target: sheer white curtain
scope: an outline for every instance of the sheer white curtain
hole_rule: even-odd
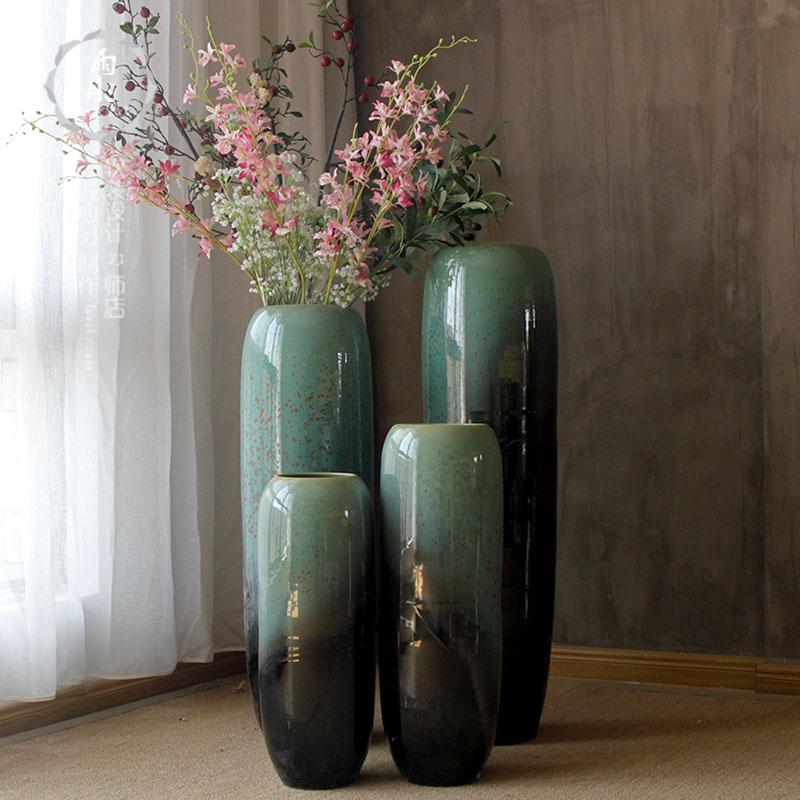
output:
[[[238,466],[238,380],[241,339],[255,301],[241,275],[221,257],[198,261],[192,241],[171,238],[169,220],[144,206],[134,207],[87,182],[55,183],[71,170],[55,143],[29,133],[7,147],[0,210],[6,231],[0,270],[0,701],[47,699],[60,687],[94,677],[129,677],[170,672],[178,661],[209,661],[215,651],[241,648],[241,559]],[[107,0],[31,0],[5,8],[6,39],[0,58],[7,83],[3,138],[16,126],[18,111],[51,110],[42,88],[62,45],[100,29],[105,36],[68,51],[55,75],[55,97],[69,115],[97,105],[80,94],[102,48],[115,52],[120,20]],[[313,8],[300,0],[153,0],[147,5],[162,18],[159,71],[173,98],[182,96],[190,67],[174,15],[181,10],[202,43],[207,13],[219,39],[236,42],[247,55],[259,52],[261,34],[305,38],[310,27],[322,32]],[[317,63],[298,52],[290,74],[293,88],[306,113],[304,123],[321,153],[325,132],[331,128],[339,97],[328,89]]]
[[[95,677],[123,677],[170,672],[178,660],[209,660],[215,650],[239,646],[240,606],[231,602],[214,612],[214,455],[212,425],[212,289],[209,263],[199,263],[193,245],[171,240],[168,220],[145,207],[132,208],[94,186],[78,182],[59,187],[55,182],[66,170],[59,147],[30,133],[12,142],[5,152],[6,191],[2,192],[5,248],[0,270],[0,700],[39,699],[53,696],[57,687]],[[92,41],[92,52],[113,51],[120,21],[106,0],[30,0],[6,8],[7,37],[0,58],[8,83],[5,120],[16,126],[19,111],[50,110],[41,88],[62,45],[100,28],[108,37]],[[160,0],[151,7],[162,13],[161,40],[171,42],[171,55],[160,53],[160,73],[179,98],[187,75],[175,14],[182,4]],[[93,65],[83,45],[65,57],[56,74],[55,95],[66,111],[93,106],[81,96],[79,76]],[[229,36],[251,32],[258,15],[258,0],[240,1]],[[204,4],[187,2],[182,10],[200,33],[204,29]],[[237,531],[225,531],[217,550],[235,563]],[[231,597],[239,591],[237,578],[228,590]],[[243,298],[247,289],[232,276]]]
[[[243,278],[222,258],[198,261],[193,242],[170,238],[169,221],[147,207],[133,208],[92,184],[77,182],[57,187],[56,180],[70,171],[56,144],[28,133],[6,148],[1,213],[6,233],[0,269],[0,701],[52,698],[57,688],[93,677],[125,677],[170,672],[178,661],[209,661],[215,651],[241,648],[241,571],[238,466],[238,379],[241,338],[254,304]],[[3,139],[16,124],[18,111],[51,110],[41,88],[63,45],[98,29],[106,36],[69,51],[56,73],[55,96],[69,113],[95,106],[79,92],[102,47],[113,53],[120,21],[108,0],[29,0],[3,9],[7,35],[0,57],[6,79]],[[236,42],[246,54],[258,53],[261,32],[304,38],[312,27],[322,32],[313,8],[301,0],[152,0],[148,5],[162,17],[159,70],[173,97],[181,97],[190,70],[174,16],[181,10],[202,43],[207,13],[220,39]],[[319,153],[338,106],[338,87],[329,93],[318,65],[298,52],[290,78]]]
[[[79,181],[58,188],[56,181],[66,169],[58,146],[30,134],[9,148],[11,170],[25,165],[13,182],[14,190],[5,194],[4,218],[17,217],[21,230],[3,264],[5,299],[12,311],[3,328],[2,418],[4,482],[0,526],[0,698],[33,699],[52,697],[57,687],[92,677],[120,677],[171,671],[178,659],[206,660],[213,652],[210,600],[213,497],[198,493],[200,457],[211,458],[209,420],[194,414],[193,395],[211,366],[195,358],[189,309],[211,305],[197,278],[195,261],[171,257],[168,222],[146,209],[131,209],[120,199]],[[71,49],[59,65],[54,86],[58,104],[68,113],[94,106],[84,92],[95,54],[116,52],[119,20],[107,2],[67,0],[59,3],[30,2],[15,8],[9,47],[2,50],[7,74],[16,74],[16,108],[51,110],[39,87],[56,63],[59,47],[100,28],[107,36]],[[163,30],[168,37],[173,9],[166,9]],[[168,58],[161,65],[170,81]]]

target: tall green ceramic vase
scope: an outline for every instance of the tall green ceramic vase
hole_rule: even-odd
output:
[[[443,249],[434,258],[426,277],[423,314],[423,383],[426,422],[486,422],[494,429],[502,449],[504,478],[503,677],[497,744],[525,742],[537,734],[548,680],[553,621],[556,545],[556,421],[557,357],[556,306],[553,276],[547,258],[536,248],[521,245],[487,244]]]
[[[334,789],[354,781],[366,757],[372,728],[375,690],[374,551],[371,496],[364,482],[355,475],[338,473],[279,475],[268,482],[258,513],[258,613],[259,645],[258,685],[263,731],[270,757],[282,781],[290,787],[310,789]]]
[[[372,396],[369,346],[363,321],[356,311],[331,305],[296,305],[263,307],[254,313],[244,339],[241,375],[240,440],[243,549],[244,621],[248,676],[255,713],[261,725],[258,691],[258,628],[257,605],[259,568],[256,541],[258,505],[267,482],[279,472],[354,472],[371,488],[373,475]]]
[[[383,450],[380,487],[382,514],[379,632],[380,687],[383,722],[395,763],[410,782],[427,785],[454,785],[472,782],[480,773],[494,742],[499,700],[502,640],[501,604],[502,534],[502,465],[497,440],[488,425],[395,425],[388,434]]]

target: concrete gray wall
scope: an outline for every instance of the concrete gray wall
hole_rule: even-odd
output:
[[[559,557],[555,640],[572,644],[800,658],[800,245],[798,241],[800,98],[800,4],[799,0],[503,0],[497,4],[470,0],[350,0],[351,12],[358,16],[363,69],[376,72],[391,58],[404,59],[453,34],[475,36],[479,42],[440,57],[427,74],[452,89],[470,85],[467,105],[477,113],[469,129],[476,134],[505,119],[495,151],[507,169],[499,185],[516,203],[498,228],[489,228],[486,239],[527,242],[543,248],[553,264],[560,304]],[[419,357],[422,279],[399,275],[367,312],[374,353],[378,443],[393,422],[421,420]]]

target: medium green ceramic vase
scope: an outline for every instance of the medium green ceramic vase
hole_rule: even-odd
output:
[[[279,475],[268,482],[258,513],[258,557],[259,561],[258,604],[259,653],[258,684],[263,730],[270,757],[282,781],[290,787],[310,789],[333,789],[354,781],[365,759],[372,729],[375,691],[374,554],[371,496],[364,482],[355,475],[338,473]]]
[[[332,305],[296,305],[263,307],[254,313],[244,339],[241,378],[241,439],[240,444],[243,547],[244,621],[248,676],[255,713],[261,725],[257,677],[259,632],[257,615],[258,567],[256,540],[258,505],[267,482],[279,472],[348,472],[357,474],[371,488],[373,476],[372,391],[369,346],[363,321],[356,311]]]
[[[475,781],[489,755],[495,736],[499,701],[502,640],[501,599],[502,541],[502,466],[497,439],[487,425],[395,425],[388,434],[383,450],[380,489],[382,514],[379,631],[380,686],[383,722],[395,764],[410,782],[427,785],[456,785]]]
[[[557,345],[555,287],[548,259],[536,248],[521,245],[487,244],[443,249],[434,258],[426,276],[423,313],[423,383],[426,422],[484,422],[491,425],[500,442],[504,468],[503,677],[497,744],[511,744],[526,741],[537,734],[548,680],[553,622],[556,544],[556,423]]]

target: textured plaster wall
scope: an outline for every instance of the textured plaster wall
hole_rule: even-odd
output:
[[[477,134],[499,119],[505,120],[496,152],[507,167],[501,185],[516,205],[486,238],[537,244],[552,259],[559,298],[560,393],[559,556],[555,637],[557,642],[614,647],[733,653],[800,659],[800,250],[797,233],[800,136],[800,2],[793,0],[511,0],[489,3],[472,0],[351,0],[351,11],[360,18],[363,69],[375,72],[392,57],[405,58],[452,34],[475,36],[479,43],[439,58],[430,73],[451,89],[470,83],[471,131]],[[374,353],[379,442],[393,422],[421,420],[419,345],[422,280],[401,275],[367,312]]]

